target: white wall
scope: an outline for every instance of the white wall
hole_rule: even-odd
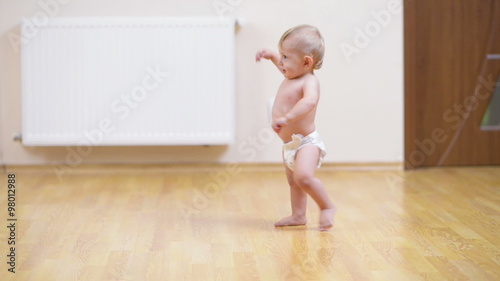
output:
[[[14,1],[0,0],[0,82],[0,134],[0,154],[6,164],[52,164],[66,167],[83,163],[145,163],[212,162],[280,162],[280,142],[277,137],[269,135],[268,105],[283,78],[271,63],[254,63],[255,52],[261,47],[276,48],[278,39],[285,30],[295,25],[305,23],[315,25],[321,30],[327,46],[323,68],[316,72],[321,82],[322,94],[317,119],[317,127],[325,142],[329,151],[325,162],[394,162],[403,160],[403,68],[402,0],[276,0],[272,1],[256,0],[194,0],[180,1],[162,0],[122,1],[100,0],[34,0]],[[81,155],[76,148],[60,147],[23,147],[21,143],[12,141],[12,136],[21,131],[21,98],[19,54],[12,42],[12,36],[19,35],[19,18],[37,16],[40,21],[47,17],[168,16],[217,16],[221,14],[244,19],[244,24],[236,35],[237,59],[237,143],[228,147],[94,147],[88,155]]]
[[[0,77],[0,165],[2,165],[4,164],[3,151],[3,137],[2,139],[3,133],[3,129],[2,131],[3,124],[2,120],[3,120],[2,108],[1,97],[2,81]]]

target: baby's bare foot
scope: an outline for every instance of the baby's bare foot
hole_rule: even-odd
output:
[[[321,210],[320,217],[320,231],[326,231],[333,227],[333,220],[336,209],[335,208],[331,208],[329,209],[325,209]]]
[[[305,216],[290,216],[282,219],[275,223],[275,227],[291,226],[295,226],[304,225],[307,223],[307,220]]]

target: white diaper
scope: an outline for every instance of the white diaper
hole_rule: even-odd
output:
[[[294,165],[296,153],[304,146],[311,145],[317,147],[320,151],[320,155],[319,155],[317,167],[320,167],[324,157],[326,154],[326,148],[317,131],[315,131],[310,134],[304,137],[304,136],[300,134],[296,134],[292,135],[292,141],[288,142],[283,145],[283,158],[286,165],[292,170],[294,169]]]

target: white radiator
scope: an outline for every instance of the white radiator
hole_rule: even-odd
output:
[[[21,58],[22,76],[22,96],[23,144],[37,146],[120,145],[223,145],[233,143],[235,135],[235,56],[234,45],[235,19],[204,18],[54,18],[42,27],[34,26],[30,20],[23,19],[21,27],[23,41]]]

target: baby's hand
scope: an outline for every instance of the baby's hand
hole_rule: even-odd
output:
[[[272,124],[272,128],[278,135],[281,130],[281,129],[287,125],[287,119],[285,117],[281,117],[276,119],[275,119]]]
[[[272,52],[270,50],[266,49],[262,49],[256,53],[256,61],[259,62],[262,58],[266,59],[270,59],[272,56]]]

